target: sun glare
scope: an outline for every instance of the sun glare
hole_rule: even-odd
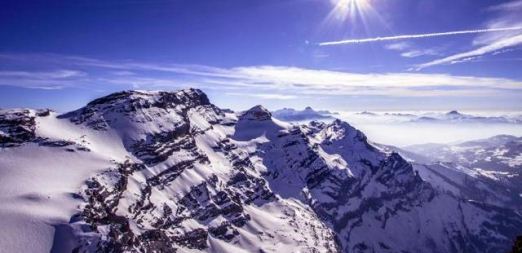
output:
[[[358,16],[363,16],[368,9],[370,5],[369,4],[369,0],[331,0],[331,2],[334,7],[332,13],[336,19],[343,20],[343,21],[349,18],[352,19]]]
[[[323,32],[326,33],[334,33],[338,36],[343,37],[353,36],[356,33],[362,33],[371,34],[374,28],[390,30],[387,23],[383,19],[375,7],[379,4],[379,0],[329,0],[331,10],[325,18],[322,24]]]

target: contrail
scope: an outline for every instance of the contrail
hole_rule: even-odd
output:
[[[318,44],[321,46],[327,46],[347,44],[354,44],[374,42],[387,41],[409,39],[426,38],[443,36],[447,36],[467,34],[471,34],[492,32],[507,31],[522,30],[522,27],[506,27],[504,28],[493,28],[487,29],[467,30],[455,31],[435,33],[419,34],[403,35],[383,37],[368,38],[360,39],[352,39],[336,41],[324,42]]]

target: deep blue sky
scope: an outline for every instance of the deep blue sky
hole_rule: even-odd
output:
[[[285,106],[302,107],[309,105],[322,108],[341,110],[489,109],[522,110],[522,58],[520,30],[329,46],[318,46],[320,42],[348,39],[522,26],[522,1],[450,0],[244,0],[202,1],[194,0],[44,1],[0,1],[0,107],[51,107],[63,111],[76,108],[93,98],[123,89],[175,89],[192,86],[203,88],[217,105],[242,109],[261,103],[272,109]],[[495,46],[504,40],[509,40],[509,46]]]

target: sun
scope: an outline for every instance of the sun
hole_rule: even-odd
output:
[[[380,29],[384,28],[388,30],[391,30],[387,22],[382,17],[379,12],[383,10],[383,7],[378,4],[383,0],[330,0],[325,2],[330,5],[330,10],[324,19],[321,24],[321,32],[330,36],[334,35],[343,37],[354,36],[354,34],[371,34],[373,29],[377,27]],[[380,8],[373,8],[375,7],[382,7]]]
[[[362,17],[365,16],[366,12],[371,8],[370,4],[370,0],[330,0],[331,4],[332,4],[333,8],[330,14],[332,18],[339,20],[344,21],[348,19],[354,19],[358,17]]]
[[[367,4],[368,0],[331,0],[331,2],[335,5],[342,7],[356,6],[359,5]]]

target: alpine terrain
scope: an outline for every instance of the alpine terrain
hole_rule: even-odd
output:
[[[0,110],[0,238],[1,252],[336,252],[382,252],[405,253],[428,252],[509,252],[517,235],[522,235],[521,203],[506,195],[506,199],[482,199],[457,191],[460,174],[446,164],[413,164],[391,149],[371,143],[363,133],[345,122],[336,119],[329,123],[313,121],[302,125],[291,124],[275,119],[262,105],[237,113],[215,107],[201,90],[185,89],[176,92],[124,91],[94,100],[78,110],[63,114],[47,110],[19,109]],[[506,163],[506,171],[520,173]]]

